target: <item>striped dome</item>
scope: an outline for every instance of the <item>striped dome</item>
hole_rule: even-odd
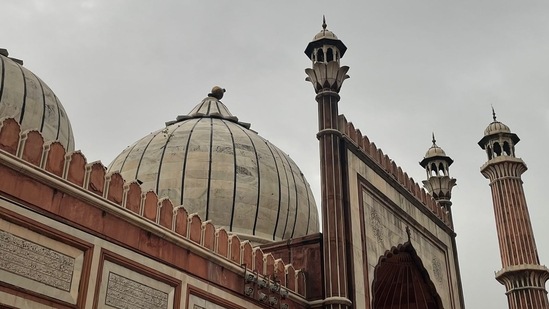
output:
[[[59,100],[50,88],[39,78],[35,74],[23,67],[21,61],[8,57],[8,52],[4,49],[0,49],[0,118],[9,117],[16,119],[20,124],[23,130],[39,130],[46,141],[52,141],[57,140],[64,146],[67,151],[74,151],[74,138],[70,122],[64,109]]]
[[[161,197],[169,197],[175,205],[182,205],[191,213],[198,213],[204,220],[211,220],[216,225],[225,227],[242,238],[258,242],[288,239],[318,232],[319,226],[317,208],[308,183],[298,167],[288,155],[250,129],[250,124],[241,122],[229,112],[225,105],[212,95],[206,98],[187,115],[178,117],[164,128],[146,136],[124,150],[109,166],[109,171],[120,171],[125,179],[138,179],[145,190],[153,190]]]
[[[501,122],[494,120],[493,122],[488,125],[484,132],[484,136],[486,136],[499,133],[510,133],[511,131],[509,127]]]

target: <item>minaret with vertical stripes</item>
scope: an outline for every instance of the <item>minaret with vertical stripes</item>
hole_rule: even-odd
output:
[[[549,305],[545,283],[549,278],[549,270],[540,264],[531,223],[521,179],[521,175],[527,170],[526,164],[519,158],[515,157],[515,146],[520,140],[517,135],[511,132],[508,126],[496,120],[495,112],[493,115],[493,121],[486,129],[483,137],[479,142],[480,147],[486,151],[489,160],[481,168],[481,172],[490,182],[500,251],[502,263],[502,269],[496,273],[496,279],[506,287],[506,293],[510,309],[548,309]]]
[[[312,68],[306,69],[307,76],[306,80],[312,83],[317,95],[319,128],[318,136],[320,147],[321,183],[321,204],[322,214],[324,293],[323,308],[352,308],[349,284],[349,272],[351,267],[348,263],[348,215],[344,205],[342,153],[340,143],[341,134],[338,127],[338,103],[340,99],[339,92],[344,80],[349,77],[346,73],[350,67],[340,65],[340,59],[346,51],[346,46],[331,31],[327,30],[325,20],[323,20],[322,29],[307,46],[305,53],[312,61]]]

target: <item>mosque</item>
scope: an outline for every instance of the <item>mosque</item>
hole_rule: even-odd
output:
[[[451,192],[457,181],[448,172],[453,161],[437,144],[435,138],[420,163],[427,173],[422,187],[338,111],[339,93],[350,68],[340,63],[348,47],[323,23],[321,30],[306,47],[305,53],[312,63],[305,71],[318,105],[318,138],[320,150],[321,199],[316,203],[307,180],[290,156],[253,130],[250,123],[242,122],[222,101],[225,90],[217,86],[187,114],[177,116],[123,150],[108,166],[88,161],[83,153],[74,149],[75,139],[68,116],[51,88],[4,49],[0,49],[0,308],[178,308],[197,309],[282,308],[463,309],[464,304],[452,214]],[[490,181],[503,268],[496,273],[496,279],[504,285],[509,308],[549,308],[545,283],[549,278],[549,270],[540,264],[520,178],[527,165],[514,154],[520,138],[494,117],[478,143],[488,157],[480,172]]]

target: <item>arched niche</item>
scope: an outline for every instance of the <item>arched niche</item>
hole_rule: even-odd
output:
[[[406,309],[410,308],[419,309],[443,309],[442,302],[433,283],[430,279],[427,271],[410,242],[406,242],[393,248],[380,257],[377,265],[374,270],[374,277],[372,290],[373,294],[372,309]]]

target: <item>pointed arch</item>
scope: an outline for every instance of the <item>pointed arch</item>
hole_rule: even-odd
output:
[[[512,156],[513,155],[511,151],[511,148],[508,141],[504,141],[503,146],[503,151],[504,155],[508,156]]]
[[[494,153],[496,157],[498,157],[502,155],[502,150],[500,145],[499,142],[495,142],[493,145],[493,153]]]
[[[332,48],[328,48],[327,51],[326,58],[326,62],[334,61],[335,60],[334,58],[334,54]]]
[[[445,166],[443,162],[440,162],[438,167],[439,171],[438,175],[441,176],[446,176],[446,170]]]
[[[443,308],[441,299],[422,262],[410,242],[407,242],[387,250],[384,255],[380,257],[374,271],[372,309],[395,309],[404,308],[431,309],[441,309]]]

